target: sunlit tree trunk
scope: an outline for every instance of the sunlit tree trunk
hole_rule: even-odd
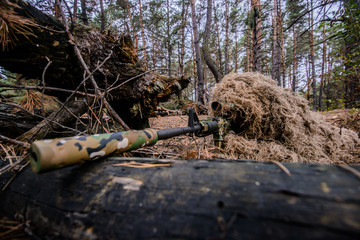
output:
[[[201,104],[205,104],[204,97],[204,81],[202,63],[200,50],[199,35],[196,18],[195,1],[196,0],[191,0],[191,10],[192,16],[193,34],[195,53],[196,60],[197,74],[197,102]]]

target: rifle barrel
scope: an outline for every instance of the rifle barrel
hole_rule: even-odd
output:
[[[194,132],[199,131],[203,128],[202,127],[201,125],[197,125],[193,127],[186,127],[167,129],[157,131],[158,139],[158,140],[162,140],[177,136],[188,133],[196,133]]]

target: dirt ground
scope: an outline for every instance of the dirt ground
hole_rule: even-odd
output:
[[[134,153],[149,157],[149,156],[157,158],[173,158],[196,159],[205,159],[220,158],[223,156],[219,153],[215,153],[215,146],[213,148],[212,135],[205,137],[191,137],[188,135],[183,135],[173,138],[164,140],[160,140],[155,146],[148,147],[133,151]],[[171,116],[155,117],[149,119],[150,127],[158,130],[171,128],[186,127],[188,124],[188,116],[184,115],[180,116]],[[209,116],[204,115],[200,115],[198,119],[205,119]]]

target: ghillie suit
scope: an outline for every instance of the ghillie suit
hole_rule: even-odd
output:
[[[222,108],[217,111],[213,111],[213,115],[229,118],[231,122],[231,129],[235,132],[227,135],[225,152],[232,158],[250,158],[261,161],[305,162],[326,163],[360,163],[359,158],[360,140],[355,132],[347,129],[333,126],[326,122],[323,116],[310,110],[307,101],[296,93],[289,90],[276,86],[276,82],[269,78],[257,73],[249,73],[239,74],[233,73],[224,77],[214,90],[211,101],[221,103]]]

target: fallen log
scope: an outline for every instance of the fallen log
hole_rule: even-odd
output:
[[[70,41],[63,24],[53,17],[45,14],[33,7],[28,3],[21,0],[10,0],[0,4],[4,11],[13,11],[16,16],[28,21],[27,34],[11,29],[11,19],[8,28],[13,32],[12,45],[7,48],[0,49],[0,66],[10,71],[19,73],[28,78],[44,80],[45,86],[72,90],[78,87],[84,78],[84,69],[74,51],[74,44],[79,49],[83,58],[98,86],[111,105],[131,128],[145,128],[148,124],[147,118],[153,115],[158,102],[164,101],[173,94],[177,94],[188,85],[190,79],[183,77],[168,77],[160,76],[151,71],[145,71],[136,53],[130,36],[125,34],[116,36],[108,32],[100,32],[96,29],[81,25],[74,25],[72,32],[75,41]],[[64,100],[68,97],[67,92],[46,90],[47,94],[52,95]],[[98,93],[91,82],[85,82],[84,86],[89,93]],[[18,6],[6,4],[8,2],[14,3]],[[86,73],[85,78],[90,76]]]
[[[35,126],[39,122],[41,118],[35,116],[29,112],[18,108],[11,104],[0,102],[0,133],[6,136],[11,137],[15,137],[29,130]]]
[[[52,239],[190,239],[360,239],[360,197],[359,178],[351,172],[334,165],[284,163],[285,171],[273,162],[231,161],[214,160],[208,161],[188,160],[129,159],[112,157],[104,160],[71,167],[39,175],[34,174],[29,167],[17,175],[0,196],[0,210],[3,216],[13,217],[17,216],[29,222],[26,232],[31,233],[33,238]],[[2,186],[8,181],[4,174],[0,179]],[[359,166],[352,166],[359,171]]]

